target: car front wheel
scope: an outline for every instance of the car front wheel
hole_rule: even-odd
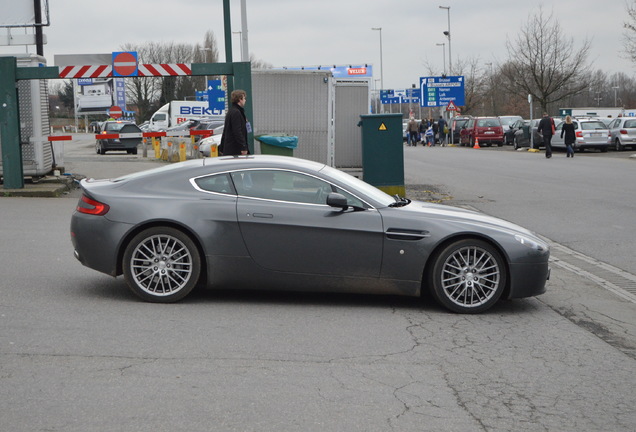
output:
[[[190,293],[197,283],[200,275],[201,267],[201,259],[197,248],[193,241],[184,233],[173,228],[163,227],[153,227],[142,232],[135,236],[125,250],[123,261],[123,270],[125,279],[132,292],[146,301],[158,303],[168,303],[180,300]]]
[[[463,239],[449,245],[436,255],[432,270],[429,276],[429,282],[433,294],[438,302],[453,312],[462,313],[480,313],[492,307],[501,296],[506,284],[506,268],[504,260],[501,255],[493,246],[479,239]]]

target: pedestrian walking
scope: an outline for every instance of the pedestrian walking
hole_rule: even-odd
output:
[[[436,144],[439,138],[439,126],[437,122],[436,122],[432,119],[430,119],[431,124],[432,122],[432,127],[434,135],[433,144],[434,145]]]
[[[448,135],[448,130],[447,123],[441,114],[438,121],[438,131],[440,139],[439,139],[441,146],[445,146],[446,138],[447,133]]]
[[[539,123],[537,132],[542,135],[544,144],[546,149],[546,158],[551,158],[552,156],[551,139],[555,132],[555,127],[554,122],[552,118],[548,116],[548,114],[544,112],[542,118]]]
[[[425,133],[426,145],[430,147],[434,146],[435,138],[435,137],[432,125],[427,128],[427,129]]]
[[[244,108],[247,96],[245,90],[234,90],[230,96],[231,105],[226,115],[223,132],[218,150],[221,155],[247,155],[249,152],[247,138],[249,132],[251,132],[251,123],[247,120]]]
[[[419,127],[417,122],[412,116],[408,124],[408,128],[410,141],[412,146],[417,146],[419,130]]]
[[[564,142],[566,146],[566,157],[574,157],[574,152],[573,145],[576,139],[575,130],[572,120],[571,116],[567,115],[560,134],[561,138],[564,138]]]

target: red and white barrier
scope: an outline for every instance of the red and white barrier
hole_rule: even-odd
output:
[[[85,78],[105,78],[113,76],[112,65],[83,65],[78,66],[68,66],[62,67],[59,73],[59,77],[68,79]],[[138,64],[138,76],[142,77],[163,76],[188,76],[192,74],[191,68],[191,64],[174,63],[172,64]]]

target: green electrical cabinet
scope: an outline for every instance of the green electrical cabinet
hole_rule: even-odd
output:
[[[359,124],[362,128],[362,152],[363,180],[368,183],[391,195],[405,196],[403,147],[402,113],[394,114],[379,114],[361,115],[361,120]]]

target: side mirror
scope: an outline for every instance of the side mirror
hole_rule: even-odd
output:
[[[343,195],[338,193],[332,192],[330,193],[329,193],[326,200],[326,204],[332,207],[340,208],[344,210],[348,208],[349,206],[347,202],[347,198]]]

